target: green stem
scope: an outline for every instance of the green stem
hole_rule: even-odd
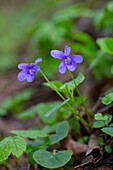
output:
[[[15,156],[15,159],[17,170],[19,170],[18,164],[18,160]]]
[[[91,125],[92,127],[92,122],[86,107],[81,95],[81,94],[77,86],[74,78],[73,75],[69,69],[69,72],[75,85],[76,91],[77,89],[78,94],[80,97],[85,110],[86,114]]]
[[[42,74],[45,79],[49,84],[52,88],[52,90],[53,88],[56,92],[62,99],[63,100],[65,101],[65,99],[59,92],[52,84],[45,75],[40,68],[41,75]]]
[[[106,105],[106,111],[108,117],[108,105]],[[107,128],[109,125],[109,116],[108,119]]]
[[[65,101],[66,100],[62,95],[52,84],[42,71],[40,68],[40,71],[42,75],[49,84],[54,91],[61,97],[61,99]],[[77,113],[77,109],[76,112],[71,105],[67,102],[66,104],[70,107],[74,114],[75,115],[77,115],[87,126],[91,127],[91,125],[87,122],[86,122],[84,118],[82,118],[79,114],[75,114]]]

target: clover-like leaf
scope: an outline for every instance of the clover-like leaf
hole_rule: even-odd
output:
[[[109,115],[105,114],[104,117],[103,116],[101,120],[96,120],[93,125],[94,128],[100,128],[105,126],[108,125],[109,121],[110,123],[112,119],[112,115],[108,114]],[[106,119],[107,117],[107,121]],[[105,120],[104,121],[104,119],[105,119]]]
[[[108,105],[113,102],[113,93],[110,93],[108,94],[104,97],[102,99],[102,103],[106,105]]]
[[[71,153],[73,152],[68,150],[64,151],[55,152],[52,154],[49,152],[44,150],[40,150],[35,152],[34,151],[33,157],[36,162],[40,165],[46,168],[53,169],[58,168],[63,166],[70,160],[73,153]]]
[[[95,120],[102,120],[102,114],[100,113],[98,113],[94,115]]]
[[[105,120],[109,119],[109,116],[107,115],[102,115],[101,113],[97,113],[97,115],[96,113],[94,117],[96,121],[97,120]]]

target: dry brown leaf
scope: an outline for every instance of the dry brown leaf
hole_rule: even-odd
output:
[[[86,154],[86,160],[90,162],[94,162],[95,163],[99,161],[102,157],[103,156],[102,149],[98,142],[98,137],[97,139],[96,135],[92,134],[94,135],[91,135],[89,140]]]
[[[62,143],[64,147],[68,150],[71,150],[72,151],[74,155],[76,155],[86,152],[87,146],[86,144],[82,144],[75,141],[68,135],[63,141],[62,139]]]

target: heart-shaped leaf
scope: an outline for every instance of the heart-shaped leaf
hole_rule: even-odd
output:
[[[40,165],[46,168],[55,169],[53,168],[58,168],[63,166],[70,160],[73,153],[72,152],[72,151],[67,150],[65,151],[55,152],[52,154],[49,152],[44,150],[41,150],[34,152],[33,157],[36,162]]]

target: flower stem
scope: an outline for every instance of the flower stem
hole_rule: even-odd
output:
[[[86,107],[81,95],[81,94],[78,88],[74,78],[73,75],[69,69],[69,72],[75,85],[76,91],[77,89],[78,94],[80,97],[85,110],[86,114],[91,125],[92,127],[92,122],[89,114]]]
[[[61,94],[52,84],[45,75],[40,68],[40,71],[43,76],[47,82],[48,82],[52,89],[54,89],[56,92],[62,99],[63,100],[65,101],[65,99]]]
[[[42,75],[49,84],[54,91],[60,96],[63,101],[67,100],[62,96],[62,95],[52,84],[42,71],[40,68],[40,71]],[[74,110],[72,106],[67,102],[66,104],[69,106],[74,114],[75,116],[76,114],[87,126],[91,127],[91,125],[86,121],[84,120],[86,119],[82,118],[79,114],[77,114],[77,110]]]
[[[15,156],[15,159],[17,170],[19,170],[18,164],[18,160]]]

